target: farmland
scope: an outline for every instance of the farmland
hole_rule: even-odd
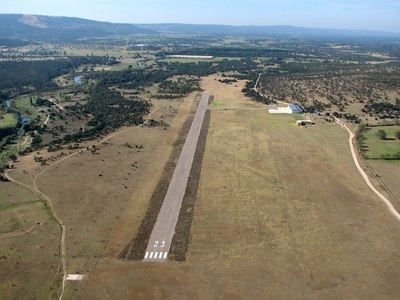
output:
[[[390,157],[400,152],[400,141],[395,137],[395,133],[400,130],[400,126],[378,126],[376,127],[368,128],[364,134],[365,140],[364,142],[366,147],[365,158],[370,159],[382,159],[386,157]],[[380,130],[384,130],[387,135],[386,139],[381,139],[377,136],[377,132]]]

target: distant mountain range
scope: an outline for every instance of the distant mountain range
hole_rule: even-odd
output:
[[[38,40],[58,40],[67,41],[85,38],[102,37],[114,35],[122,35],[143,34],[156,33],[154,31],[131,24],[120,24],[105,22],[94,21],[80,18],[44,16],[34,15],[8,14],[0,14],[0,38],[6,38]]]
[[[261,36],[278,36],[301,37],[326,36],[341,36],[378,37],[400,37],[400,33],[395,33],[366,30],[353,30],[331,29],[308,28],[304,27],[282,25],[256,26],[243,26],[221,25],[203,25],[181,24],[178,23],[174,24],[136,24],[141,28],[147,29],[161,33],[199,34],[212,35],[238,35]]]
[[[128,24],[104,22],[89,20],[80,18],[14,14],[0,14],[0,38],[11,39],[24,39],[42,41],[70,41],[85,38],[103,37],[119,35],[150,34],[191,34],[212,36],[225,35],[236,36],[240,35],[245,36],[272,36],[305,38],[322,37],[369,37],[392,38],[400,38],[400,33],[392,33],[375,31],[357,30],[321,29],[290,26],[246,26],[212,25],[172,24]]]

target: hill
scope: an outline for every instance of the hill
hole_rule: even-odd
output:
[[[83,38],[100,37],[115,35],[146,34],[153,33],[151,29],[141,28],[132,24],[120,24],[96,21],[79,18],[31,15],[11,14],[0,14],[0,38],[24,39],[33,40],[59,40],[66,41],[75,40]]]
[[[221,25],[181,24],[177,23],[163,24],[129,24],[104,22],[71,17],[61,17],[34,15],[10,14],[0,14],[0,42],[5,39],[43,41],[61,41],[65,42],[88,38],[103,37],[115,35],[121,36],[139,34],[182,34],[212,36],[250,36],[259,37],[263,36],[297,38],[371,38],[400,38],[400,33],[396,33],[362,30],[347,30],[310,28],[290,26],[243,26]]]
[[[363,30],[330,29],[318,28],[310,28],[284,25],[268,26],[243,26],[221,25],[184,24],[174,23],[176,24],[171,23],[167,24],[138,24],[139,27],[148,29],[162,33],[198,34],[209,35],[229,35],[262,36],[273,36],[296,37],[400,37],[400,33],[383,32],[379,31]]]

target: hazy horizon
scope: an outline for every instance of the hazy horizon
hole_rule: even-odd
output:
[[[369,30],[394,32],[400,33],[400,1],[386,0],[378,2],[369,0],[364,1],[356,0],[345,1],[341,0],[328,1],[316,0],[299,1],[289,0],[284,0],[277,3],[273,1],[252,0],[246,1],[242,0],[236,1],[234,5],[226,0],[216,2],[209,0],[200,1],[192,0],[183,1],[179,0],[136,0],[132,1],[122,0],[101,0],[97,1],[89,0],[84,2],[75,0],[61,1],[39,0],[32,2],[27,2],[23,0],[2,0],[2,5],[0,13],[7,14],[12,13],[75,17],[119,23],[178,23],[224,25],[254,25],[258,26],[269,25],[284,25],[304,27],[359,30]]]

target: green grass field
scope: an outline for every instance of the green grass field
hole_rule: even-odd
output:
[[[227,103],[219,101],[213,101],[211,105],[212,108],[226,108],[230,106]]]
[[[14,100],[13,103],[14,108],[30,117],[36,117],[37,113],[37,108],[34,106],[33,105],[35,103],[35,99],[36,98],[32,97],[32,102],[33,104],[31,104],[30,96],[25,96],[22,96]]]
[[[5,128],[16,127],[18,123],[18,117],[14,114],[10,113],[7,113],[0,115],[0,129],[3,128]]]
[[[211,59],[197,58],[181,58],[171,57],[167,57],[163,59],[161,59],[157,60],[161,62],[174,63],[184,63],[211,62],[217,62],[221,61],[225,59],[230,60],[240,60],[240,58],[234,57],[215,57]]]
[[[0,299],[23,299],[29,295],[36,299],[55,299],[59,291],[60,279],[59,262],[59,227],[52,220],[48,214],[43,199],[39,199],[38,195],[13,183],[6,183],[0,182],[0,189]],[[35,276],[32,276],[32,270],[35,270]]]
[[[400,140],[395,138],[395,132],[400,130],[400,126],[380,126],[371,128],[366,132],[364,134],[365,139],[366,137],[365,143],[367,147],[367,150],[365,154],[365,158],[372,159],[379,159],[386,155],[393,155],[400,152]],[[377,131],[381,129],[387,133],[387,139],[385,140],[379,139],[376,135]]]

